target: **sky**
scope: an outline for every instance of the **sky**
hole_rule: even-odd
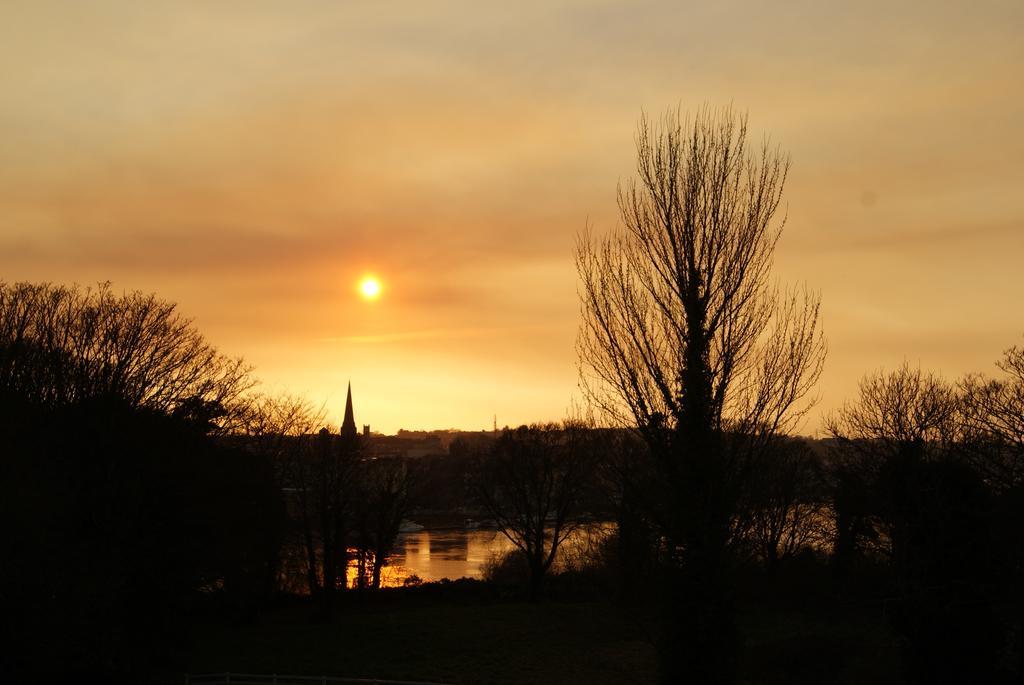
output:
[[[354,2],[321,1],[165,2],[27,0],[0,5],[0,279],[86,284],[111,280],[116,290],[150,290],[173,302],[225,353],[249,359],[267,391],[305,395],[339,424],[351,380],[357,421],[378,430],[449,428],[478,429],[563,418],[579,398],[574,340],[580,318],[573,241],[588,223],[600,232],[616,226],[615,188],[635,169],[634,129],[640,112],[729,105],[748,112],[754,137],[769,135],[793,158],[785,195],[788,222],[776,254],[776,275],[819,291],[830,355],[804,433],[817,432],[821,417],[853,396],[861,375],[908,361],[953,377],[969,371],[994,371],[993,362],[1024,334],[1024,2],[606,2],[601,0]],[[375,302],[358,298],[357,283],[366,272],[378,275],[385,289]]]

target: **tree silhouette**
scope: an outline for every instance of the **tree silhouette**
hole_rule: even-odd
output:
[[[130,406],[165,412],[203,413],[219,433],[229,431],[244,410],[247,392],[256,384],[250,369],[241,359],[225,357],[209,344],[191,322],[176,312],[176,305],[139,291],[116,295],[107,283],[94,289],[25,283],[10,285],[0,282],[0,394],[20,402],[51,407],[98,399],[120,401]]]
[[[480,455],[474,476],[477,492],[481,503],[498,528],[522,556],[529,570],[531,596],[536,597],[541,590],[544,578],[557,556],[560,547],[578,526],[579,507],[592,469],[597,448],[595,434],[577,423],[567,422],[561,425],[541,425],[505,430],[490,450]]]
[[[859,397],[826,419],[827,429],[837,443],[833,466],[839,489],[857,509],[837,505],[837,518],[844,524],[837,527],[836,549],[844,555],[865,551],[879,554],[895,562],[902,549],[899,540],[905,526],[899,507],[908,500],[909,476],[918,464],[950,458],[959,445],[960,400],[954,387],[937,376],[905,363],[894,371],[866,376],[859,384]],[[877,488],[889,488],[887,493]]]
[[[1011,623],[1015,637],[1013,648],[1016,672],[1024,674],[1024,347],[1015,346],[1007,349],[997,364],[1002,374],[995,378],[978,375],[969,376],[961,384],[964,399],[965,431],[964,445],[967,457],[997,496],[997,538],[1004,544],[1003,575],[1010,589],[1007,595]]]
[[[889,571],[887,614],[894,628],[900,632],[909,681],[927,683],[992,682],[1005,638],[996,607],[1003,594],[997,566],[1002,546],[995,537],[996,501],[980,475],[965,458],[963,400],[955,387],[934,375],[905,364],[893,372],[872,374],[861,381],[859,397],[828,420],[829,430],[836,441],[835,475],[843,498],[837,498],[837,562],[847,567],[857,554],[873,558]]]
[[[828,493],[822,461],[803,440],[777,439],[761,456],[754,466],[749,485],[736,518],[736,534],[741,545],[767,568],[774,571],[781,561],[793,557],[803,550],[825,547],[831,541],[830,528],[831,518],[828,509]]]
[[[993,378],[979,375],[967,376],[962,385],[968,443],[977,448],[972,453],[973,461],[993,487],[1003,492],[1024,486],[1024,348],[1016,346],[1005,351],[1003,357],[997,364],[1002,373],[1001,377]]]
[[[591,403],[620,424],[631,425],[644,436],[660,475],[660,491],[649,493],[650,510],[671,559],[666,622],[660,652],[662,680],[672,683],[689,676],[700,682],[729,682],[733,677],[736,653],[735,629],[726,577],[731,521],[752,461],[774,436],[791,428],[807,407],[799,404],[817,381],[826,351],[818,322],[818,298],[804,290],[780,290],[770,279],[773,257],[785,221],[777,216],[790,161],[766,141],[754,152],[748,146],[746,117],[731,110],[702,109],[692,119],[672,110],[656,121],[642,115],[637,132],[637,177],[618,189],[621,227],[601,237],[587,229],[578,240],[576,262],[581,281],[582,321],[578,344],[582,385]]]
[[[184,632],[184,609],[202,593],[216,593],[234,608],[248,612],[273,588],[284,512],[270,461],[228,444],[222,438],[244,416],[253,380],[245,363],[220,355],[173,305],[142,293],[115,295],[107,284],[93,290],[21,283],[0,287],[0,535],[11,552],[0,565],[0,609],[7,618],[0,636],[5,646],[0,667],[18,680],[19,669],[31,669],[36,678],[76,673],[84,680],[121,677],[138,682]]]

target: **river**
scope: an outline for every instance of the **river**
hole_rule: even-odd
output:
[[[489,560],[513,549],[512,543],[497,530],[487,529],[444,528],[440,529],[426,529],[401,533],[382,575],[382,586],[401,586],[408,577],[415,576],[425,582],[466,577],[480,579],[483,575],[483,567]],[[578,554],[612,529],[612,524],[595,523],[575,531],[560,549],[560,554],[572,555]]]

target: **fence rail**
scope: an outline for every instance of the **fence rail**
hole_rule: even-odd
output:
[[[444,683],[418,681],[335,677],[331,676],[311,676],[276,674],[258,674],[224,672],[220,673],[185,674],[185,685],[448,685]]]

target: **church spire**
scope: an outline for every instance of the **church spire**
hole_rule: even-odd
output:
[[[340,432],[342,436],[349,437],[355,437],[357,434],[357,429],[354,421],[354,417],[351,388],[351,382],[349,382],[346,403],[344,418]]]

